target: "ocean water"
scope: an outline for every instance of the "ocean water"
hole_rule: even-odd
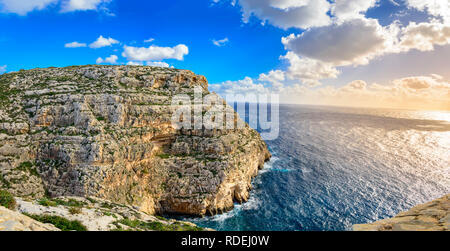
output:
[[[184,218],[201,226],[221,230],[272,230],[276,231],[291,230],[298,231],[349,230],[353,224],[366,223],[393,216],[418,204],[423,203],[450,193],[450,112],[427,112],[400,110],[337,108],[290,105],[281,105],[280,110],[280,136],[275,140],[267,142],[273,157],[254,181],[250,200],[242,205],[236,204],[235,209],[225,214],[201,218]]]

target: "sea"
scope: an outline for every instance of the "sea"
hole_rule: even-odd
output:
[[[394,216],[400,212],[450,193],[450,112],[352,108],[296,105],[281,105],[279,109],[280,132],[279,137],[274,140],[266,141],[273,156],[254,180],[250,200],[243,204],[236,204],[234,210],[220,215],[201,218],[182,218],[202,226],[224,231],[334,231],[351,230],[353,224],[367,223]],[[240,116],[248,118],[248,113]]]

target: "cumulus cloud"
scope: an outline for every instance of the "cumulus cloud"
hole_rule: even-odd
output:
[[[282,42],[285,46],[287,50],[293,51],[297,55],[337,65],[360,64],[366,64],[372,58],[384,49],[388,40],[386,32],[376,19],[353,19],[339,24],[335,24],[328,26],[311,29],[299,35],[291,35],[282,39]]]
[[[374,7],[379,0],[337,0],[332,6],[332,14],[338,18],[343,20],[346,19],[352,19],[358,17],[363,17],[365,12],[370,8]]]
[[[429,76],[415,76],[398,79],[393,80],[387,83],[383,84],[374,83],[370,84],[362,80],[355,80],[341,87],[327,86],[312,89],[302,85],[298,84],[279,86],[263,85],[259,80],[255,80],[248,77],[242,80],[236,81],[228,81],[218,84],[212,84],[212,89],[222,95],[231,94],[259,94],[276,93],[280,95],[280,100],[284,103],[351,106],[362,107],[379,107],[420,109],[450,110],[450,83],[438,75],[433,74]]]
[[[3,12],[10,13],[14,13],[20,15],[25,15],[29,12],[36,10],[42,10],[49,6],[50,5],[58,2],[60,0],[0,0],[0,10]]]
[[[304,89],[302,93],[296,93],[295,95],[284,93],[285,97],[281,100],[289,100],[292,102],[296,100],[299,103],[305,103],[323,105],[330,105],[379,107],[398,108],[421,109],[444,110],[450,109],[450,83],[439,76],[434,74],[429,76],[416,76],[396,79],[386,84],[376,84],[378,83],[368,84],[361,80],[353,81],[342,87],[334,87],[328,86],[314,90],[308,89]]]
[[[138,66],[142,66],[143,64],[143,62],[140,62],[131,61],[127,62],[127,65]]]
[[[282,42],[288,51],[287,55],[280,57],[290,62],[287,73],[290,78],[296,78],[311,83],[314,87],[320,79],[331,78],[336,78],[339,74],[337,67],[351,65],[355,66],[368,64],[374,58],[390,54],[406,52],[415,49],[421,51],[433,51],[436,45],[450,45],[450,26],[435,20],[419,23],[412,22],[403,27],[398,21],[383,27],[375,19],[357,18],[336,23],[328,26],[312,28],[298,35],[291,34],[287,37],[282,38]]]
[[[330,25],[333,21],[328,13],[331,12],[332,16],[340,20],[352,19],[358,17],[364,17],[364,13],[369,9],[376,6],[379,0],[340,0],[331,2],[326,0],[239,0],[232,1],[232,5],[239,4],[243,14],[243,20],[246,24],[252,16],[253,16],[263,21],[263,24],[267,22],[275,26],[285,29],[294,27],[296,28],[307,29],[313,27],[317,27]],[[216,4],[220,0],[213,0]]]
[[[229,39],[227,38],[223,38],[225,39],[217,40],[212,39],[214,40],[212,40],[213,44],[219,47],[221,47],[225,45],[229,42]]]
[[[169,64],[161,61],[150,61],[146,63],[147,66],[151,66],[162,67],[167,68],[172,67]]]
[[[116,64],[118,59],[119,58],[115,55],[112,55],[104,59],[100,57],[96,60],[97,65],[98,64],[107,63],[112,64]]]
[[[2,74],[6,72],[6,70],[7,66],[5,65],[1,66],[0,67],[0,74]]]
[[[63,12],[82,11],[93,10],[97,10],[104,4],[111,2],[111,0],[65,0],[67,1],[63,1],[61,11]]]
[[[166,63],[161,61],[149,61],[145,63],[148,66],[164,67],[167,68],[172,68],[174,67]],[[142,66],[144,65],[144,62],[129,61],[127,64],[127,65]]]
[[[288,0],[241,0],[232,2],[241,8],[244,22],[248,22],[251,17],[255,17],[263,22],[283,29],[294,28],[304,29],[281,39],[287,51],[280,59],[285,60],[288,66],[284,69],[277,69],[259,75],[257,79],[248,78],[211,85],[220,93],[259,93],[276,92],[285,97],[286,102],[299,103],[315,103],[345,105],[356,105],[427,108],[434,109],[444,108],[450,110],[450,88],[448,82],[438,75],[411,77],[393,80],[386,84],[368,83],[362,80],[356,80],[340,87],[328,86],[320,87],[322,79],[338,78],[341,70],[349,69],[349,65],[358,66],[367,64],[375,58],[396,53],[404,53],[412,50],[427,51],[434,50],[436,45],[450,45],[450,27],[448,20],[450,2],[446,0],[404,0],[408,7],[427,12],[431,17],[426,22],[403,25],[398,20],[382,27],[377,19],[367,18],[364,14],[371,8],[377,7],[379,0],[348,0],[328,1]],[[390,1],[393,5],[400,6],[396,1]]]
[[[302,58],[292,52],[288,52],[286,55],[281,57],[283,59],[288,61],[289,66],[286,72],[287,77],[292,80],[300,80],[305,84],[311,87],[315,86],[320,85],[320,79],[338,78],[339,72],[333,64],[324,62],[318,60],[307,58]]]
[[[183,44],[181,44],[174,47],[162,47],[156,46],[144,47],[140,47],[124,46],[124,51],[121,55],[131,61],[160,61],[166,59],[172,59],[183,60],[185,55],[189,54],[189,50],[187,46]]]
[[[425,11],[431,15],[435,17],[437,17],[442,18],[448,25],[450,22],[450,1],[446,0],[405,0],[406,3],[408,7],[417,9],[421,11]]]
[[[399,51],[407,51],[411,49],[416,49],[422,51],[429,51],[434,50],[434,45],[443,45],[450,44],[450,24],[448,25],[437,22],[419,23],[412,22],[401,31],[401,37],[399,45]]]
[[[106,4],[111,2],[113,0],[0,0],[0,11],[8,13],[14,13],[20,15],[25,15],[32,11],[38,10],[42,10],[48,7],[53,4],[55,5],[60,3],[61,7],[61,12],[83,11],[92,10],[108,10],[105,6]]]
[[[260,74],[258,80],[264,82],[276,83],[284,81],[286,79],[285,74],[286,73],[280,70],[273,70],[266,74],[264,73]]]
[[[327,14],[331,5],[327,0],[239,0],[238,2],[241,7],[243,15],[243,21],[248,22],[251,16],[255,16],[264,22],[267,22],[275,26],[285,29],[292,27],[306,29],[312,27],[327,25],[331,23],[331,19]]]
[[[432,74],[429,76],[422,76],[408,77],[395,80],[393,82],[396,86],[400,86],[400,87],[408,89],[410,91],[422,91],[428,89],[441,89],[446,90],[444,89],[450,90],[450,84],[444,80],[442,76],[436,74]]]
[[[87,44],[85,43],[81,43],[74,41],[76,42],[66,43],[65,46],[67,48],[76,48],[83,47],[87,47]]]
[[[367,84],[365,81],[361,80],[356,80],[349,83],[343,87],[342,86],[341,90],[346,91],[359,91],[366,90]]]
[[[242,80],[234,81],[227,81],[222,83],[214,84],[210,84],[209,87],[211,90],[221,94],[251,94],[249,93],[256,94],[268,94],[270,90],[263,85],[263,84],[253,80],[252,78],[248,77],[247,77]]]
[[[94,48],[95,49],[104,47],[111,46],[114,44],[118,44],[120,42],[112,38],[105,38],[102,36],[100,36],[97,40],[89,45],[90,48]]]

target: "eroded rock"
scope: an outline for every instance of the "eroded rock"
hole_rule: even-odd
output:
[[[176,130],[171,123],[173,109],[170,105],[173,96],[179,94],[193,95],[194,88],[198,86],[203,94],[209,94],[207,79],[188,71],[154,67],[130,66],[83,66],[77,67],[36,69],[0,75],[1,100],[0,105],[0,186],[19,197],[40,198],[44,196],[91,196],[105,199],[118,203],[134,206],[149,214],[166,213],[196,215],[215,214],[231,209],[234,203],[248,200],[251,180],[271,155],[258,133],[247,125],[243,129],[201,130],[186,129]],[[211,107],[201,104],[202,111],[206,112]],[[240,121],[236,113],[236,122]]]

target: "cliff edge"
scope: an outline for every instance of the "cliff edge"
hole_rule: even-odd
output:
[[[234,203],[248,200],[252,177],[256,176],[258,171],[271,156],[265,144],[258,133],[247,125],[241,129],[176,129],[171,122],[173,113],[172,96],[183,94],[192,97],[195,88],[200,89],[203,95],[209,95],[207,79],[189,71],[145,66],[74,66],[63,68],[34,69],[0,75],[0,187],[19,197],[32,199],[63,196],[95,197],[133,206],[149,214],[174,214],[201,215],[221,213],[232,208]],[[207,113],[212,105],[201,104],[202,114]],[[242,122],[236,113],[235,123]]]
[[[449,194],[441,198],[425,204],[419,205],[406,212],[403,212],[392,218],[382,220],[368,224],[360,224],[352,226],[354,231],[450,231],[450,194]]]

